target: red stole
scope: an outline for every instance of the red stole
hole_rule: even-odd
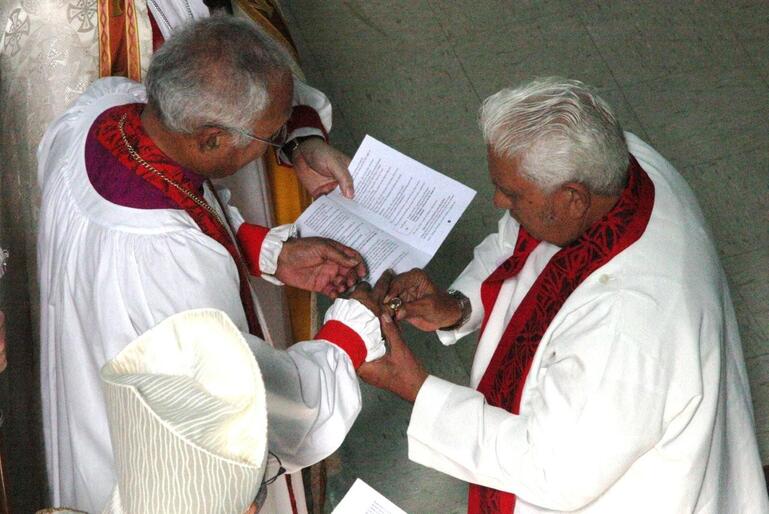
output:
[[[235,262],[238,272],[240,284],[240,296],[247,320],[250,334],[263,338],[248,278],[248,268],[242,256],[242,252],[226,227],[219,222],[209,211],[199,205],[189,197],[163,180],[156,174],[137,162],[129,153],[122,139],[119,127],[119,121],[123,114],[127,114],[124,131],[130,144],[142,158],[169,179],[205,202],[202,192],[186,177],[182,168],[163,153],[147,135],[142,128],[140,117],[145,104],[130,104],[111,109],[96,130],[96,137],[103,146],[109,149],[122,165],[130,169],[148,183],[162,192],[171,202],[190,215],[202,232],[225,247]]]
[[[555,254],[542,271],[514,313],[503,334],[477,389],[483,394],[490,405],[503,408],[514,414],[519,414],[523,387],[539,343],[548,327],[572,292],[591,274],[640,238],[647,226],[654,203],[654,185],[631,154],[630,158],[628,183],[616,204],[607,215],[591,227],[578,239]],[[483,331],[499,294],[503,282],[519,273],[531,252],[540,243],[520,227],[513,255],[498,267],[481,285],[481,294],[484,310]],[[476,484],[470,484],[468,510],[470,514],[512,513],[515,507],[516,495]]]

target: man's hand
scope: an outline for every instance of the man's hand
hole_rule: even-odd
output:
[[[383,314],[380,318],[381,329],[389,347],[384,357],[361,365],[358,370],[360,378],[371,385],[391,392],[410,402],[414,402],[419,391],[428,376],[425,370],[402,339],[397,323],[391,319],[389,315]]]
[[[351,159],[347,156],[326,143],[322,138],[313,137],[302,141],[291,157],[296,175],[306,190],[315,198],[330,192],[339,185],[343,195],[348,198],[352,198],[354,194],[353,181],[348,169]]]
[[[380,317],[384,307],[383,300],[388,290],[393,274],[390,270],[386,270],[382,275],[373,288],[366,282],[359,283],[349,297],[358,301],[371,311],[375,316]]]
[[[405,320],[417,328],[427,332],[450,326],[460,320],[462,316],[462,306],[458,300],[436,286],[423,270],[415,268],[394,278],[390,284],[390,288],[385,298],[385,303],[396,297],[400,298],[403,303],[395,314],[397,320]]]
[[[366,267],[361,256],[357,251],[330,239],[315,237],[290,239],[283,243],[283,248],[278,257],[277,267],[275,276],[285,284],[305,290],[320,292],[332,298],[336,298],[338,294],[344,292],[366,274]]]
[[[421,268],[415,268],[397,276],[391,281],[390,288],[385,298],[385,303],[397,296],[404,302],[410,302],[421,299],[422,297],[434,294],[438,292],[438,288]]]

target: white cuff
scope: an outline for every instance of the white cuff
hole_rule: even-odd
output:
[[[429,375],[421,387],[415,400],[408,429],[408,434],[418,437],[429,434],[433,428],[436,420],[444,409],[445,404],[455,384],[431,375]]]
[[[408,458],[413,462],[438,469],[435,465],[436,457],[435,443],[434,437],[436,426],[440,426],[441,420],[441,415],[446,408],[446,403],[455,385],[430,374],[422,385],[415,400],[407,429]]]
[[[379,320],[371,311],[358,301],[353,299],[337,299],[326,312],[324,322],[335,320],[344,324],[357,333],[365,343],[367,350],[366,363],[382,357],[386,352],[386,347],[382,335]]]
[[[261,278],[276,285],[283,285],[283,283],[274,276],[277,266],[278,257],[282,250],[284,241],[296,236],[296,226],[293,224],[287,224],[272,228],[265,237],[262,243],[259,258],[259,269],[261,272]]]

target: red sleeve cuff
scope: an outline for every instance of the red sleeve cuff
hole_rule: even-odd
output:
[[[243,222],[237,232],[237,238],[250,272],[255,276],[260,276],[259,259],[263,242],[269,232],[270,228]]]
[[[315,339],[323,339],[328,341],[337,346],[347,353],[351,360],[356,371],[365,360],[368,351],[364,341],[355,331],[340,321],[334,320],[330,320],[321,327],[320,331],[316,334]]]
[[[328,140],[328,134],[317,111],[311,107],[306,105],[296,105],[293,106],[291,115],[287,123],[287,129],[289,135],[296,130],[302,128],[314,128],[321,131],[325,140]]]

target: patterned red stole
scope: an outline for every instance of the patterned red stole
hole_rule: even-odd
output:
[[[628,183],[616,204],[607,215],[591,227],[578,239],[555,254],[542,271],[514,313],[501,338],[489,364],[477,388],[491,405],[503,408],[514,414],[519,414],[523,386],[539,343],[548,327],[571,293],[592,273],[639,239],[648,224],[654,201],[654,185],[631,154],[630,158]],[[521,227],[513,254],[482,283],[481,294],[484,310],[483,331],[499,294],[503,282],[519,273],[531,253],[539,243]],[[515,507],[516,495],[475,484],[470,484],[468,510],[470,514],[512,513]]]
[[[123,114],[128,115],[123,129],[130,144],[142,158],[169,179],[205,202],[202,192],[187,177],[179,164],[173,161],[161,151],[143,130],[140,117],[145,104],[129,104],[110,109],[103,117],[102,121],[96,129],[96,138],[104,147],[109,149],[122,165],[135,172],[138,176],[157,189],[174,204],[189,214],[203,233],[215,240],[228,250],[237,267],[240,284],[240,296],[247,320],[250,333],[263,339],[263,334],[258,318],[248,279],[248,269],[236,240],[233,240],[227,228],[223,225],[206,209],[199,205],[188,196],[166,182],[156,174],[137,162],[130,154],[122,139],[118,123]]]

